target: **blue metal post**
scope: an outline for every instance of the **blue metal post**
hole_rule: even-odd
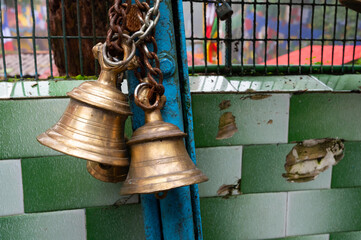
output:
[[[163,71],[165,78],[163,83],[166,90],[167,103],[162,111],[164,121],[177,125],[182,130],[184,130],[183,119],[183,112],[187,120],[185,131],[190,135],[187,142],[187,148],[193,161],[195,161],[195,155],[190,106],[182,109],[182,100],[190,105],[190,97],[188,81],[188,72],[185,60],[186,58],[185,51],[183,20],[181,1],[162,0],[160,7],[161,17],[156,28],[155,36],[158,46],[158,51],[161,63],[161,70]],[[155,199],[153,195],[141,195],[144,218],[145,230],[147,239],[185,239],[202,239],[201,230],[198,195],[196,187],[192,187],[192,192],[189,186],[175,189],[169,191],[166,198],[162,200]],[[144,112],[134,104],[134,90],[138,82],[131,72],[128,76],[129,90],[132,110],[134,114],[133,117],[133,128],[135,129],[144,124]],[[174,29],[175,24],[180,27],[176,33]],[[185,89],[182,85],[186,84]]]

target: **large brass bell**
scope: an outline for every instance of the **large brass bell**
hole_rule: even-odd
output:
[[[209,180],[194,164],[188,155],[183,140],[186,135],[177,126],[163,121],[160,110],[165,102],[165,97],[162,98],[160,106],[153,110],[145,110],[145,125],[139,128],[134,132],[132,137],[127,143],[130,147],[132,161],[131,161],[128,176],[121,189],[120,194],[124,195],[140,193],[144,194],[149,193],[155,193],[164,192],[170,189],[199,183]],[[136,88],[135,95],[139,92]]]
[[[98,59],[101,67],[101,72],[97,81],[88,81],[83,83],[67,94],[70,98],[70,102],[60,120],[51,128],[44,133],[38,136],[37,139],[41,144],[63,153],[80,158],[92,161],[87,163],[87,168],[90,174],[96,178],[103,181],[112,182],[124,181],[129,164],[128,156],[124,136],[124,125],[128,116],[132,114],[126,97],[121,91],[116,88],[117,75],[127,69],[134,63],[132,61],[128,66],[112,67],[105,64],[102,56],[103,45],[100,43],[93,47],[93,51],[94,57]],[[123,43],[124,55],[124,60],[129,54],[129,47]]]

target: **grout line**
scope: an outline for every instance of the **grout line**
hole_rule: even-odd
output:
[[[84,209],[86,208],[82,209],[84,213],[84,236],[85,236],[84,240],[87,240],[87,229],[86,224],[87,226],[86,221],[86,209]]]
[[[287,229],[288,225],[288,221],[289,217],[288,218],[289,210],[289,194],[291,193],[287,192],[286,199],[286,206],[285,221],[285,237],[286,237],[288,233]]]
[[[288,94],[288,100],[287,98],[288,107],[287,122],[286,131],[286,135],[285,140],[286,138],[286,143],[290,142],[289,141],[289,135],[290,119],[290,114],[291,108],[290,110],[291,104],[290,105],[291,98],[291,94]]]
[[[20,168],[20,172],[19,177],[20,175],[20,182],[19,180],[21,187],[20,185],[21,189],[21,195],[20,195],[22,199],[21,198],[22,204],[22,214],[26,213],[25,212],[24,194],[23,181],[22,170],[21,159],[19,159],[17,160]]]

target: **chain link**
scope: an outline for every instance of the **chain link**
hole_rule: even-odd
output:
[[[165,90],[163,84],[163,74],[160,68],[160,62],[157,55],[158,49],[155,37],[155,28],[160,18],[160,13],[159,9],[161,0],[155,0],[153,7],[149,6],[149,0],[143,2],[136,0],[134,5],[130,0],[115,0],[114,5],[110,8],[108,13],[109,19],[109,27],[106,42],[103,47],[103,59],[108,65],[118,67],[127,64],[134,57],[136,48],[139,52],[139,58],[137,58],[139,68],[134,70],[135,75],[139,81],[141,87],[137,87],[134,94],[136,104],[146,110],[151,110],[157,108],[160,100]],[[126,60],[118,60],[123,59],[124,51],[121,46],[121,43],[124,42],[124,37],[131,49],[130,53]],[[138,95],[138,91],[142,90],[148,87],[147,104],[139,100]]]

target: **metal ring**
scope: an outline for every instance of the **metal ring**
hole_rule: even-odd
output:
[[[114,67],[118,67],[123,66],[129,63],[133,58],[135,54],[136,48],[134,41],[131,41],[131,51],[129,55],[125,60],[119,61],[114,61],[110,60],[107,54],[107,48],[105,42],[103,45],[103,49],[102,53],[103,55],[103,59],[106,64],[111,66]],[[127,43],[131,38],[130,36],[126,34],[122,34],[122,37],[127,38]],[[126,50],[125,53],[126,55]]]
[[[150,83],[144,82],[138,85],[134,91],[134,97],[136,105],[140,107],[144,110],[153,110],[157,108],[159,106],[160,96],[158,93],[157,96],[155,103],[152,105],[147,106],[140,102],[140,101],[138,97],[138,92],[144,87],[152,88],[151,87],[153,86]]]

